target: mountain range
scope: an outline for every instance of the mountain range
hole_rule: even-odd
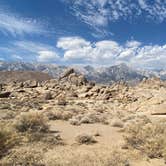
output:
[[[88,80],[95,81],[93,82],[105,84],[110,84],[113,82],[121,81],[130,82],[136,82],[141,80],[144,78],[154,77],[158,77],[162,79],[162,80],[166,80],[166,71],[162,70],[158,71],[140,70],[134,69],[130,67],[125,64],[121,64],[108,67],[103,67],[83,66],[62,66],[54,64],[44,64],[36,63],[16,62],[8,62],[0,61],[0,71],[33,71],[42,72],[46,73],[55,78],[58,78],[66,69],[70,68],[74,68],[76,72],[80,73],[86,76]]]

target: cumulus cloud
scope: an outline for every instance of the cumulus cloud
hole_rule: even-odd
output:
[[[63,48],[64,52],[63,60],[67,62],[73,63],[77,63],[95,65],[112,65],[122,63],[126,63],[135,67],[140,68],[152,68],[156,69],[165,68],[166,64],[166,44],[162,46],[154,45],[143,45],[141,42],[132,40],[131,41],[127,41],[124,45],[121,45],[116,42],[111,40],[107,40],[101,41],[94,43],[89,42],[82,38],[79,38],[78,43],[73,40],[77,38],[78,37],[70,37],[70,41],[74,41],[75,48],[72,44],[72,47],[66,46],[66,44],[62,45],[61,40],[62,42],[61,38],[58,42],[59,43],[60,41],[61,45],[57,44],[57,47]],[[84,45],[80,44],[80,41],[84,41]],[[66,41],[64,37],[62,41]],[[68,37],[67,40],[69,39]],[[66,42],[69,43],[71,42]]]
[[[50,51],[39,51],[38,54],[39,54],[38,59],[39,62],[54,62],[59,59],[59,57],[56,52]]]
[[[136,68],[149,69],[166,69],[166,44],[162,45],[145,45],[141,42],[132,40],[125,43],[124,44],[120,44],[115,41],[109,40],[104,40],[96,42],[90,42],[83,38],[75,36],[77,37],[68,37],[60,38],[57,42],[56,47],[52,46],[42,43],[38,43],[30,41],[17,41],[9,44],[11,47],[0,47],[0,51],[4,55],[0,57],[4,59],[4,56],[13,55],[11,58],[13,60],[25,60],[23,61],[31,60],[41,62],[46,62],[69,64],[93,65],[105,65],[109,66],[121,63],[125,63],[130,65]]]
[[[28,18],[24,18],[13,13],[7,12],[3,10],[0,10],[0,31],[6,35],[10,34],[14,36],[18,35],[31,34],[42,34],[46,32],[41,24],[34,19]]]
[[[80,48],[90,45],[90,42],[89,42],[82,38],[78,37],[63,37],[65,38],[60,38],[57,43],[57,47],[65,49],[65,50],[74,49]]]
[[[130,40],[132,41],[127,41],[126,43],[126,47],[139,47],[141,44],[142,43],[134,40]]]

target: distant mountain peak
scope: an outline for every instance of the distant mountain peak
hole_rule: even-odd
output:
[[[123,63],[120,64],[108,67],[94,67],[90,65],[84,66],[72,66],[77,73],[80,73],[86,76],[89,80],[104,84],[109,84],[116,81],[120,81],[122,80],[126,82],[130,82],[142,80],[143,78],[152,77],[158,77],[164,80],[166,80],[166,71],[153,71],[137,70]],[[37,71],[46,73],[54,77],[55,78],[59,78],[59,76],[67,69],[71,67],[54,64],[44,64],[36,63],[16,62],[6,62],[0,61],[0,71]]]

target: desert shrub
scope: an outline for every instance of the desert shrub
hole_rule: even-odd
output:
[[[7,120],[15,118],[16,114],[14,111],[8,111],[10,112],[6,112],[6,115],[2,118],[6,120]]]
[[[17,135],[16,135],[14,131],[11,130],[13,129],[5,128],[5,126],[2,127],[1,125],[0,130],[0,158],[5,155],[5,153],[15,145],[17,144],[19,139]]]
[[[14,125],[16,129],[20,132],[48,132],[48,128],[47,119],[43,114],[36,112],[28,112],[26,113],[22,113],[17,119]]]
[[[67,102],[65,97],[59,97],[57,101],[57,104],[63,106],[64,106],[68,103]]]
[[[85,114],[79,114],[75,116],[74,115],[72,119],[70,119],[71,124],[75,125],[79,124],[77,125],[84,124],[88,124],[99,123],[108,124],[106,116],[101,114],[102,113],[89,113]]]
[[[105,166],[130,166],[130,164],[127,158],[121,151],[117,150],[113,150],[110,155],[110,156],[106,161]]]
[[[127,135],[125,138],[127,144],[132,147],[140,150],[145,153],[151,158],[155,158],[162,157],[164,148],[166,145],[166,139],[165,141],[166,133],[166,124],[161,122],[157,122],[153,123],[144,123],[146,124],[140,123],[130,124],[126,130],[128,134]]]
[[[130,165],[128,160],[126,156],[119,150],[114,151],[116,150],[107,149],[109,150],[104,149],[94,150],[82,150],[78,149],[72,150],[74,149],[68,149],[67,151],[63,150],[61,151],[57,151],[53,150],[49,151],[45,154],[45,161],[46,165],[53,166],[95,166],[128,166]]]
[[[38,150],[32,147],[21,147],[17,149],[13,149],[9,155],[5,157],[1,160],[0,164],[4,166],[44,166],[42,159],[42,151],[40,150]]]
[[[59,134],[55,135],[48,134],[47,136],[43,137],[42,136],[42,141],[45,143],[47,143],[47,145],[52,145],[50,146],[55,145],[65,145],[65,143]]]
[[[54,111],[49,111],[45,112],[45,114],[48,118],[50,120],[68,120],[72,118],[73,114],[72,112],[60,110],[56,110]]]
[[[75,140],[76,140],[77,143],[82,144],[88,144],[86,145],[91,144],[92,144],[97,142],[92,135],[84,134],[80,134],[82,135],[78,135]]]
[[[74,117],[71,119],[69,119],[69,123],[72,125],[79,126],[81,124],[79,120]]]
[[[112,127],[116,127],[123,128],[124,124],[123,121],[117,118],[116,118],[112,120],[111,125]]]

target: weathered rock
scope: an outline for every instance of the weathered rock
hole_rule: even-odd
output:
[[[79,77],[78,75],[78,86],[85,85],[88,83],[88,82],[84,75],[80,75]]]
[[[38,82],[36,81],[32,81],[30,80],[23,83],[23,85],[24,88],[34,88],[38,87]]]
[[[0,94],[0,98],[8,98],[11,94],[11,92],[1,92]]]
[[[64,78],[69,77],[69,75],[70,75],[75,72],[73,68],[70,68],[66,70],[62,75],[63,76],[60,76],[59,80],[60,80]]]
[[[82,135],[78,135],[75,140],[76,140],[77,143],[82,144],[88,144],[86,145],[96,143],[98,142],[94,139],[94,137],[88,134],[80,134]]]
[[[3,88],[2,84],[0,84],[0,92],[1,92]]]
[[[51,100],[53,97],[51,93],[49,92],[48,92],[44,94],[44,99],[47,100]]]
[[[78,97],[77,93],[72,91],[70,92],[68,92],[66,96],[67,97],[72,98],[75,97],[73,98]]]

